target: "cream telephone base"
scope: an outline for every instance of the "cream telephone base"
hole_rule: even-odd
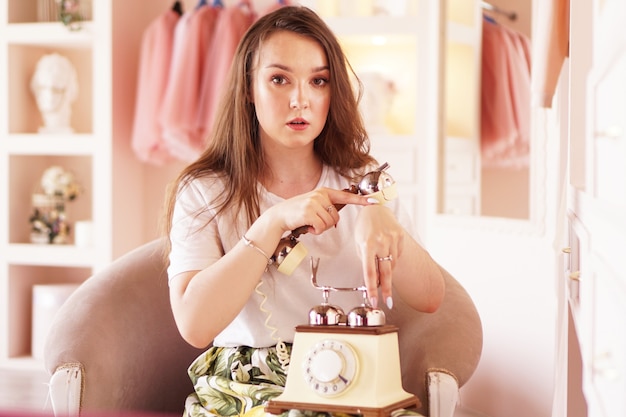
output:
[[[284,392],[279,396],[269,402],[265,409],[271,414],[279,414],[290,409],[298,409],[359,414],[369,417],[383,417],[398,409],[417,406],[419,401],[416,396],[405,391],[402,387],[398,349],[397,327],[390,325],[363,327],[353,327],[345,325],[312,325],[297,327],[293,345],[289,375]]]
[[[384,312],[369,305],[366,288],[340,288],[318,285],[316,277],[319,261],[311,260],[311,284],[323,293],[323,303],[312,308],[309,312],[309,325],[296,326],[290,361],[290,368],[283,393],[267,403],[265,411],[272,414],[278,414],[292,409],[360,414],[366,417],[386,417],[396,410],[420,405],[416,396],[405,391],[402,386],[397,327],[386,324]],[[341,308],[328,303],[330,291],[361,291],[363,295],[363,304],[352,309],[347,316]]]

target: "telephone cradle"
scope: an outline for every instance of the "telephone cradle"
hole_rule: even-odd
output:
[[[418,398],[402,388],[397,331],[396,326],[386,324],[373,326],[352,326],[344,324],[306,325],[297,326],[292,349],[291,364],[284,391],[277,397],[269,401],[265,408],[266,413],[277,414],[293,409],[359,414],[365,417],[378,417],[389,416],[392,411],[420,405]]]

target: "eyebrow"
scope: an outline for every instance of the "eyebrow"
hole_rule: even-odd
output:
[[[291,69],[287,66],[281,64],[275,63],[277,64],[269,64],[264,67],[267,68],[277,68],[283,70],[292,72],[291,71]],[[313,73],[322,71],[327,70],[329,70],[329,66],[325,65],[325,66],[314,67],[311,72]]]

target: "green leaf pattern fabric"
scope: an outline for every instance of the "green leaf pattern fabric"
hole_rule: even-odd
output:
[[[261,417],[272,416],[264,411],[265,403],[283,392],[286,380],[287,372],[280,362],[275,347],[265,348],[243,347],[212,347],[198,357],[187,369],[195,390],[186,398],[184,417],[205,417],[224,416]],[[291,410],[280,417],[331,417],[329,413],[299,410]],[[406,410],[399,410],[393,413],[394,417],[401,415],[421,416],[421,414]],[[334,413],[332,417],[349,417],[352,415],[341,413]],[[290,356],[291,354],[291,344],[286,344]]]
[[[231,348],[223,347],[212,347],[197,358],[189,367],[188,373],[194,386],[194,392],[188,396],[185,405],[185,416],[192,417],[217,416],[242,416],[251,417],[265,415],[264,406],[267,401],[279,395],[283,392],[286,379],[286,371],[279,362],[275,347],[267,348],[235,347]],[[291,352],[291,346],[288,344],[288,351]]]

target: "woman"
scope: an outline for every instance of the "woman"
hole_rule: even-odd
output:
[[[167,225],[171,244],[168,269],[171,305],[181,335],[195,347],[213,346],[188,369],[197,391],[188,397],[186,408],[189,415],[229,415],[260,411],[264,402],[279,393],[285,381],[287,360],[296,325],[306,323],[309,309],[323,300],[320,293],[310,283],[311,267],[303,261],[289,277],[279,272],[269,260],[282,237],[298,227],[308,225],[307,233],[299,237],[311,257],[320,258],[318,282],[339,287],[367,286],[370,303],[393,309],[392,289],[417,311],[432,312],[439,307],[445,290],[442,271],[411,234],[410,221],[397,199],[384,205],[368,197],[343,191],[379,165],[369,153],[369,144],[358,109],[350,77],[352,71],[334,35],[315,13],[304,7],[286,6],[259,19],[242,38],[234,59],[227,88],[207,150],[179,176],[169,198]],[[361,303],[361,293],[333,293],[331,301],[347,309]],[[248,401],[234,401],[241,395]]]

